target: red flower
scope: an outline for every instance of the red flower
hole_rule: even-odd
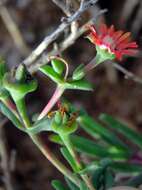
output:
[[[98,46],[102,49],[107,49],[109,53],[114,54],[117,59],[120,60],[122,59],[123,55],[132,55],[136,53],[135,47],[136,49],[138,46],[136,42],[131,42],[130,39],[130,32],[125,33],[122,31],[115,31],[114,26],[107,27],[105,24],[101,24],[100,29],[99,27],[99,32],[97,32],[94,25],[89,26],[89,30],[91,31],[88,37],[91,41],[93,43],[97,46]]]

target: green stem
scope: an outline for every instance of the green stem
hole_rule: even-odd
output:
[[[29,128],[27,127],[31,127],[30,121],[28,117],[26,108],[25,101],[24,99],[19,99],[19,100],[15,102],[19,113],[22,119],[25,126],[25,127]]]
[[[42,142],[40,137],[36,135],[30,135],[30,136],[33,141],[43,154],[57,169],[65,176],[75,184],[79,187],[80,187],[81,182],[79,178],[72,174],[72,172],[63,165],[55,156],[46,145]]]
[[[107,59],[103,59],[102,56],[97,53],[96,56],[97,57],[95,57],[86,65],[84,69],[85,70],[85,74],[86,73],[92,70],[101,63]]]
[[[83,169],[82,168],[82,167],[79,160],[78,159],[77,155],[74,150],[73,147],[72,142],[70,140],[70,136],[68,135],[59,134],[59,135],[63,142],[66,147],[73,158],[75,160],[76,166],[78,169],[79,170]]]
[[[76,164],[76,165],[79,170],[83,169],[82,164],[81,164],[79,159],[78,158],[77,154],[74,149],[72,144],[69,138],[69,135],[64,135],[60,134],[60,136],[64,144],[72,156]],[[80,174],[81,177],[87,186],[90,190],[95,190],[95,189],[92,184],[89,178],[86,174]]]
[[[64,166],[55,156],[50,150],[43,142],[39,135],[35,135],[29,134],[30,137],[34,143],[39,149],[48,160],[58,169],[61,173],[67,177],[74,183],[75,183],[79,188],[81,183],[79,178],[73,175],[71,171]],[[31,127],[30,121],[27,115],[26,110],[25,102],[22,98],[22,100],[20,100],[16,102],[17,108],[26,128]]]
[[[15,104],[11,101],[9,97],[7,98],[1,98],[1,100],[7,107],[8,108],[12,111],[12,114],[13,112],[18,119],[19,117],[19,116],[17,112]]]

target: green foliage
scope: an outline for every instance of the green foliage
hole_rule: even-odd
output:
[[[65,176],[65,180],[70,189],[71,190],[79,190],[79,188],[74,184],[66,177]]]
[[[67,89],[71,89],[80,90],[89,91],[93,89],[91,84],[88,82],[82,79],[81,80],[69,81],[66,83],[65,84],[65,88]]]
[[[59,74],[60,76],[62,74],[65,68],[65,63],[64,65],[63,61],[60,60],[56,58],[51,60],[51,64],[55,72]]]
[[[93,157],[100,157],[105,158],[103,157],[108,157],[116,159],[126,159],[130,156],[129,153],[128,153],[124,151],[118,150],[116,151],[108,147],[106,149],[104,146],[100,145],[97,143],[89,139],[75,135],[72,135],[71,138],[72,142],[76,149],[80,152],[82,152],[89,155]]]
[[[78,118],[78,121],[80,125],[83,129],[84,130],[90,135],[93,137],[97,138],[98,139],[102,139],[109,144],[119,149],[121,149],[127,151],[128,151],[128,146],[119,139],[117,135],[112,132],[108,129],[103,126],[99,123],[98,123],[92,118],[87,115],[83,115]]]
[[[74,80],[80,80],[85,76],[84,69],[84,65],[82,64],[80,64],[75,70],[73,73],[72,78]]]
[[[52,186],[56,189],[54,190],[67,190],[69,189],[65,187],[61,181],[57,180],[53,180],[52,182]]]
[[[64,147],[60,149],[62,154],[67,161],[73,169],[75,171],[73,172],[78,172],[79,171],[75,161],[70,153],[67,148]]]
[[[24,129],[22,125],[22,124],[14,114],[2,103],[0,103],[0,111],[11,121],[12,121],[13,124],[19,129],[23,131],[24,131]]]
[[[59,84],[63,83],[63,79],[60,75],[60,74],[57,73],[52,67],[48,65],[45,65],[39,68],[39,70],[47,76],[53,81],[58,84]]]
[[[110,127],[112,128],[126,137],[130,142],[135,144],[140,148],[142,148],[142,135],[132,129],[131,129],[124,124],[119,121],[111,116],[106,114],[101,114],[100,117],[100,119]]]

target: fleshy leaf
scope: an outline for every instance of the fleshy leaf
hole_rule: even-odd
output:
[[[117,148],[121,149],[129,151],[128,150],[127,144],[126,146],[113,132],[112,132],[106,128],[105,128],[100,124],[95,121],[93,121],[95,120],[87,115],[83,115],[78,118],[78,121],[82,128],[89,134],[93,137],[97,138],[98,140],[98,136],[102,139],[109,144],[110,144],[116,147]]]
[[[0,110],[13,124],[19,129],[23,131],[25,131],[21,123],[15,115],[2,103],[0,103]]]
[[[75,162],[73,158],[67,149],[67,148],[64,147],[60,149],[62,154],[64,157],[68,162],[75,172],[78,172],[78,169]]]
[[[132,129],[131,129],[124,124],[119,121],[115,119],[111,116],[106,114],[101,114],[100,117],[100,119],[104,122],[110,127],[114,129],[119,132],[130,140],[130,142],[134,143],[135,144],[141,148],[142,148],[142,135]]]
[[[53,142],[58,144],[63,145],[63,143],[59,135],[55,134],[53,134],[49,136],[49,140]]]
[[[117,171],[121,172],[125,173],[123,172],[132,173],[136,173],[134,174],[141,172],[142,170],[142,164],[134,163],[130,162],[132,163],[124,162],[112,162],[110,166],[111,168]]]
[[[40,66],[39,70],[46,75],[52,80],[56,83],[59,84],[63,82],[62,80],[64,79],[56,72],[54,70],[51,66],[47,65],[45,65],[41,67]]]
[[[0,87],[2,85],[2,81],[3,77],[6,72],[6,65],[4,60],[0,57]]]
[[[52,185],[55,189],[56,190],[69,190],[69,189],[65,187],[61,181],[57,180],[52,180]]]
[[[129,157],[130,156],[127,152],[118,150],[117,151],[113,150],[112,150],[109,148],[108,147],[106,148],[102,146],[97,143],[96,143],[89,139],[82,137],[80,137],[76,135],[71,135],[71,140],[75,148],[80,152],[85,153],[91,156],[96,157],[104,157],[102,158],[110,157],[116,159],[125,159]]]
[[[63,72],[65,67],[64,63],[60,60],[55,58],[56,59],[53,59],[51,60],[51,64],[55,72],[59,74],[60,76]]]
[[[72,75],[73,80],[80,80],[85,76],[84,69],[84,65],[82,64],[78,66],[73,73],[73,77]]]
[[[74,81],[66,82],[64,86],[65,86],[66,89],[72,89],[81,90],[88,91],[93,90],[92,85],[88,82],[84,80],[77,80],[79,81]]]
[[[70,181],[66,176],[65,179],[65,180],[70,189],[71,190],[80,190],[77,186]]]

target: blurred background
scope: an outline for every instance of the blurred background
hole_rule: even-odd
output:
[[[61,10],[50,0],[8,0],[4,3],[0,2],[0,54],[6,61],[10,69],[14,66],[18,65],[43,39],[46,36],[56,29],[60,23],[62,17],[65,16]],[[115,116],[128,123],[129,125],[137,130],[142,131],[142,84],[133,81],[128,79],[121,73],[108,64],[102,64],[91,73],[88,78],[94,85],[94,92],[69,91],[64,94],[66,98],[79,108],[84,107],[90,115],[97,119],[98,115],[104,112]],[[9,122],[5,120],[3,133],[1,133],[1,142],[6,148],[7,152],[4,160],[8,162],[9,166],[3,161],[4,167],[1,164],[0,177],[0,190],[5,189],[4,185],[3,170],[6,166],[11,168],[11,175],[10,177],[13,184],[13,190],[42,190],[51,189],[50,182],[52,179],[63,178],[57,171],[40,153],[27,136],[19,131]],[[111,0],[99,0],[97,5],[99,10],[100,9],[108,8],[108,12],[98,18],[98,22],[104,22],[109,25],[114,24],[115,28],[127,31],[131,31],[133,39],[137,41],[140,52],[141,52],[142,38],[142,0],[121,0],[117,1]],[[87,64],[95,55],[95,49],[91,43],[82,36],[70,47],[62,54],[69,62],[70,71],[71,70],[81,63]],[[41,74],[40,72],[34,73],[38,79],[39,85],[38,90],[31,95],[27,97],[28,112],[31,115],[40,111],[53,93],[54,88],[54,84]],[[141,53],[136,57],[126,58],[120,63],[123,67],[134,73],[138,76],[142,78],[142,72]],[[79,22],[85,23],[94,13],[95,9],[91,8],[83,15]],[[56,153],[57,149],[55,145],[51,144],[51,146]],[[13,32],[11,34],[9,27],[12,27]],[[47,136],[43,134],[46,142]],[[68,31],[64,31],[66,36]]]

